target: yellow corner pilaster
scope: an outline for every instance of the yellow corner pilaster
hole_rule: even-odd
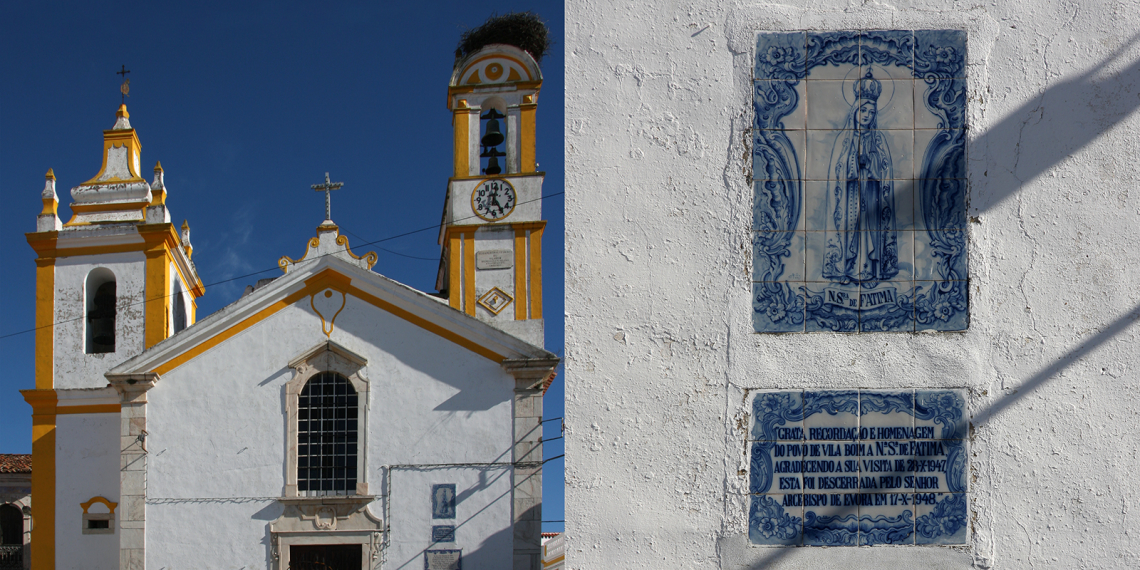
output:
[[[463,253],[464,303],[464,312],[469,315],[475,316],[475,300],[476,296],[475,287],[475,248],[474,231],[463,233]]]
[[[466,177],[470,175],[470,166],[469,161],[472,142],[470,138],[470,115],[476,111],[469,108],[466,99],[459,99],[458,108],[453,111],[454,143],[454,177]]]
[[[462,260],[461,253],[462,233],[453,233],[448,236],[449,246],[448,250],[449,254],[448,266],[449,272],[449,304],[453,309],[462,310],[462,287],[461,282]]]
[[[527,274],[526,249],[526,230],[521,228],[515,228],[514,251],[515,281],[515,289],[514,296],[516,300],[515,304],[516,320],[527,320],[527,315],[528,302],[526,296]]]
[[[53,380],[54,374],[54,301],[55,297],[54,284],[55,258],[38,258],[36,262],[37,268],[36,301],[35,322],[36,326],[35,339],[35,385],[37,389],[46,390],[54,388]]]
[[[33,520],[31,535],[31,570],[55,570],[55,539],[56,467],[56,410],[57,396],[53,389],[21,390],[25,400],[33,407],[32,424],[33,429],[32,456],[33,470],[31,478],[32,490]]]
[[[542,296],[541,241],[544,225],[531,229],[530,233],[529,262],[530,284],[529,296],[530,302],[530,319],[542,319]]]
[[[168,321],[170,298],[169,294],[170,284],[169,265],[171,261],[168,251],[162,246],[146,251],[145,279],[144,338],[145,348],[149,348],[168,337]]]
[[[536,116],[537,104],[531,103],[519,104],[520,116],[520,170],[524,173],[537,171],[536,152]],[[527,96],[528,100],[534,96]]]

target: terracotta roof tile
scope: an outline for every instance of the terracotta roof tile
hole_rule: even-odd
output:
[[[32,469],[32,456],[28,454],[0,454],[0,473],[30,473]]]

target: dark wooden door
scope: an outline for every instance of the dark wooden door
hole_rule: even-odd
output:
[[[290,547],[290,563],[289,570],[359,570],[362,565],[362,546],[358,544],[348,545],[294,545]]]

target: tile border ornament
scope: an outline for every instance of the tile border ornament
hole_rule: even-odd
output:
[[[918,30],[912,31],[791,32],[760,33],[758,37],[754,71],[753,178],[754,193],[753,222],[753,321],[755,331],[771,333],[817,331],[846,332],[873,331],[965,331],[968,327],[968,275],[966,271],[965,203],[967,195],[966,158],[966,32],[957,30]],[[859,311],[842,309],[827,297],[828,291],[813,290],[785,274],[785,259],[791,257],[794,233],[805,230],[800,221],[805,207],[805,173],[783,119],[803,104],[796,86],[807,80],[813,69],[840,65],[909,68],[916,87],[926,86],[921,100],[938,125],[913,176],[916,194],[914,240],[925,239],[932,265],[928,280],[913,279],[913,288],[889,304]]]

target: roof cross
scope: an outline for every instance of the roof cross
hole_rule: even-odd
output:
[[[125,65],[122,65],[120,71],[115,73],[123,76],[124,80],[120,88],[122,95],[122,103],[125,104],[125,97],[129,95],[129,78],[126,77],[126,74],[130,73],[130,70],[126,70]]]
[[[314,191],[324,191],[325,193],[326,216],[325,220],[331,222],[331,191],[341,188],[343,185],[342,181],[334,183],[330,181],[330,176],[327,171],[325,174],[325,182],[322,184],[316,184],[311,186]]]

